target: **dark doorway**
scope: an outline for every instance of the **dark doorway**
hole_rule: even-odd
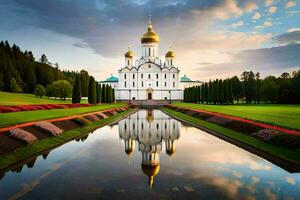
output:
[[[148,98],[149,100],[152,99],[152,93],[148,93]]]

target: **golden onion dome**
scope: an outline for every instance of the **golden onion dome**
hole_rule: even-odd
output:
[[[128,58],[133,58],[134,55],[132,51],[130,50],[129,50],[125,53],[125,57]]]
[[[126,149],[125,152],[127,155],[131,155],[133,152],[133,148],[128,148],[130,149]]]
[[[174,52],[170,50],[171,51],[168,51],[165,55],[166,58],[175,58],[175,52]]]
[[[147,175],[149,179],[148,181],[150,189],[151,188],[152,188],[153,183],[154,179],[154,175],[155,177],[159,172],[160,168],[160,164],[154,165],[145,165],[143,164],[141,165],[143,173]]]
[[[146,33],[144,33],[141,39],[141,42],[142,44],[147,43],[157,43],[159,42],[159,38],[158,34],[153,31],[152,24],[150,20],[149,19],[148,28],[148,29]]]
[[[175,154],[176,150],[177,149],[167,149],[166,152],[169,156],[171,156]]]

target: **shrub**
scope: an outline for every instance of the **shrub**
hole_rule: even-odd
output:
[[[42,98],[42,95],[43,97],[46,93],[46,90],[45,89],[42,85],[38,84],[40,85],[37,85],[34,91],[35,96],[37,96],[41,98]]]

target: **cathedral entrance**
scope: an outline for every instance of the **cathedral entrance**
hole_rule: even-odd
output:
[[[152,96],[153,92],[153,89],[152,88],[148,88],[146,92],[147,94],[147,99],[150,100],[153,98],[153,94]]]

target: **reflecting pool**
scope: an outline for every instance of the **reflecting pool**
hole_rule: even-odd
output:
[[[185,125],[158,110],[140,110],[134,114],[110,126],[106,126],[98,129],[88,135],[65,144],[57,148],[17,165],[9,171],[0,174],[0,199],[130,199],[300,199],[300,173],[290,173],[268,161],[196,128]]]

